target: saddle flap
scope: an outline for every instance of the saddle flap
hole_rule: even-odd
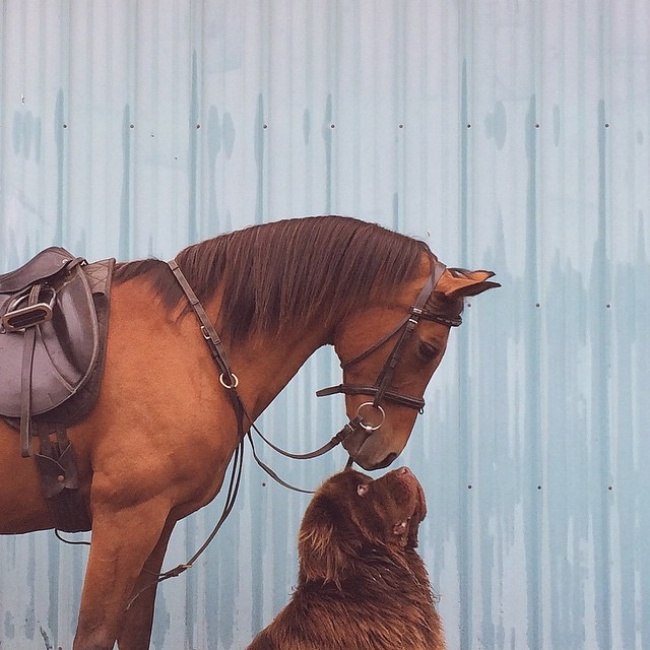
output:
[[[98,321],[93,298],[93,292],[82,266],[74,265],[71,270],[64,269],[63,274],[49,274],[46,286],[52,289],[56,297],[51,304],[51,318],[32,326],[35,331],[35,343],[32,369],[31,412],[33,416],[48,412],[64,402],[82,386],[93,369],[99,353],[100,342]],[[21,415],[22,394],[21,383],[24,331],[19,329],[10,331],[6,328],[0,332],[0,415],[15,418]],[[45,268],[38,265],[30,267],[29,262],[18,276],[10,274],[10,282],[0,285],[23,288],[24,278],[34,277],[36,268]],[[0,317],[15,300],[15,295],[0,292]],[[57,256],[46,255],[45,260],[62,259]],[[58,262],[46,268],[52,269]],[[34,281],[43,282],[42,277]],[[68,256],[69,263],[73,256]]]

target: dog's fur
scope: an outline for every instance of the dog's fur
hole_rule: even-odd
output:
[[[298,584],[289,603],[268,626],[256,636],[247,650],[445,650],[444,637],[424,563],[416,551],[418,528],[427,511],[422,487],[408,468],[404,467],[393,471],[376,480],[354,470],[348,470],[332,476],[317,491],[305,513],[299,535],[300,566]]]

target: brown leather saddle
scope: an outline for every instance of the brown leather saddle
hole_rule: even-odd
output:
[[[43,492],[60,529],[69,531],[90,530],[90,515],[80,496],[77,464],[65,429],[87,417],[96,400],[103,371],[112,273],[115,259],[90,264],[62,248],[52,247],[41,252],[20,268],[0,276],[0,416],[20,431],[20,450],[23,457],[31,456],[31,437],[39,436],[40,446],[35,458],[39,471]]]

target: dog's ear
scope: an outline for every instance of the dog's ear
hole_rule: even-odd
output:
[[[298,547],[300,562],[300,581],[321,580],[327,582],[333,582],[339,585],[346,568],[351,549],[346,549],[346,543],[341,528],[336,524],[341,522],[342,513],[337,505],[330,497],[321,493],[314,497],[306,510],[299,533]]]
[[[419,523],[414,517],[409,523],[408,535],[406,542],[406,548],[413,549],[417,548],[418,544],[418,537]]]

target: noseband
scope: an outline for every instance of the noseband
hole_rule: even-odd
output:
[[[364,385],[341,384],[319,390],[315,394],[320,397],[341,393],[348,395],[374,395],[374,400],[363,402],[357,409],[356,415],[346,426],[355,429],[361,428],[369,434],[381,427],[385,419],[385,412],[381,405],[385,400],[412,408],[422,412],[425,404],[424,399],[400,393],[390,389],[393,376],[407,342],[410,338],[421,320],[427,320],[449,326],[459,326],[462,321],[460,316],[452,317],[428,311],[424,307],[447,266],[434,259],[434,269],[419,294],[414,305],[410,308],[408,314],[390,331],[366,350],[347,362],[342,362],[340,367],[344,370],[367,358],[397,334],[399,336],[379,375],[372,386]],[[363,416],[364,410],[369,408],[379,411],[380,419],[379,424],[370,424]]]

